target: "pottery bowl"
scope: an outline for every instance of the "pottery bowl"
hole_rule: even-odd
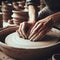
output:
[[[42,58],[45,60],[45,58],[49,57],[51,55],[54,54],[56,50],[59,50],[60,47],[60,42],[58,42],[58,40],[56,40],[56,38],[50,41],[48,41],[46,40],[46,42],[45,41],[40,41],[40,42],[30,42],[29,40],[26,40],[21,38],[19,38],[18,34],[17,34],[17,32],[15,32],[11,34],[6,37],[7,42],[9,42],[11,40],[11,42],[7,44],[7,43],[4,43],[2,41],[0,41],[0,48],[3,52],[9,56],[20,60],[21,59],[21,60],[40,60],[41,59],[42,60]],[[15,36],[15,38],[16,40],[14,40],[14,38],[13,38]],[[9,40],[9,37],[11,37],[11,39]],[[18,42],[20,42],[19,44]],[[25,42],[27,42],[26,44]],[[19,40],[19,39],[21,39]],[[21,44],[23,44],[21,45]],[[18,39],[17,39],[18,38]],[[8,40],[7,39],[8,39]],[[12,40],[11,39],[12,39]],[[6,42],[6,41],[5,42]],[[23,43],[24,42],[24,43]],[[25,45],[24,45],[25,44]]]

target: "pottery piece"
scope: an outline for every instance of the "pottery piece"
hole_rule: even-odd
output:
[[[52,38],[54,39],[49,38],[51,39],[45,38],[49,40],[43,40],[39,42],[31,42],[31,41],[20,38],[17,32],[13,32],[15,33],[10,34],[5,38],[8,39],[7,42],[10,41],[11,41],[8,45],[6,42],[5,44],[6,40],[2,40],[5,41],[4,44],[1,39],[0,44],[0,48],[3,52],[9,56],[17,59],[17,60],[21,60],[19,59],[24,60],[44,60],[42,59],[47,60],[46,58],[51,56],[53,54],[58,50],[60,51],[60,40],[59,42],[58,38]],[[6,30],[6,32],[7,32],[7,31]],[[4,35],[4,34],[3,33],[3,35]]]
[[[50,45],[48,45],[44,47],[39,47],[37,46],[37,47],[27,47],[27,46],[26,47],[22,47],[20,46],[18,47],[15,45],[15,46],[11,46],[4,43],[3,42],[0,42],[0,48],[3,52],[9,56],[17,59],[21,59],[21,60],[42,60],[43,57],[44,59],[49,56],[52,55],[54,53],[54,51],[56,51],[57,48],[59,49],[60,46],[60,43],[59,42],[57,42]],[[23,45],[22,45],[23,46]]]
[[[8,5],[7,3],[5,4],[3,4],[2,7],[3,19],[3,21],[8,22],[8,19],[11,19],[12,11],[13,8],[12,5]]]
[[[15,25],[19,25],[21,22],[29,20],[28,19],[28,12],[27,12],[23,10],[19,11],[11,11],[14,13],[12,15],[13,21]]]

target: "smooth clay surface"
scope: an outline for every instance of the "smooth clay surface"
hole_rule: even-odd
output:
[[[43,48],[55,45],[58,41],[58,39],[56,38],[51,38],[47,40],[47,37],[45,40],[34,42],[31,41],[26,39],[20,38],[17,32],[15,32],[11,34],[6,37],[5,42],[7,44],[14,47],[25,48],[30,48],[28,49],[33,48],[33,49],[36,48]]]

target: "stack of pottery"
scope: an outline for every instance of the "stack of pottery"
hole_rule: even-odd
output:
[[[2,2],[2,9],[3,17],[3,21],[7,22],[9,18],[10,19],[11,19],[12,11],[13,8],[12,5],[8,5],[7,3],[3,4]]]
[[[4,27],[3,26],[2,14],[0,11],[0,28]]]
[[[13,18],[13,22],[15,25],[19,25],[21,22],[29,20],[28,19],[28,12],[27,12],[23,10],[17,11],[13,10],[12,13],[13,11],[12,18]]]

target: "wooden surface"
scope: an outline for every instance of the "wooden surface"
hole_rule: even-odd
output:
[[[16,60],[8,56],[2,52],[0,50],[0,60]]]

